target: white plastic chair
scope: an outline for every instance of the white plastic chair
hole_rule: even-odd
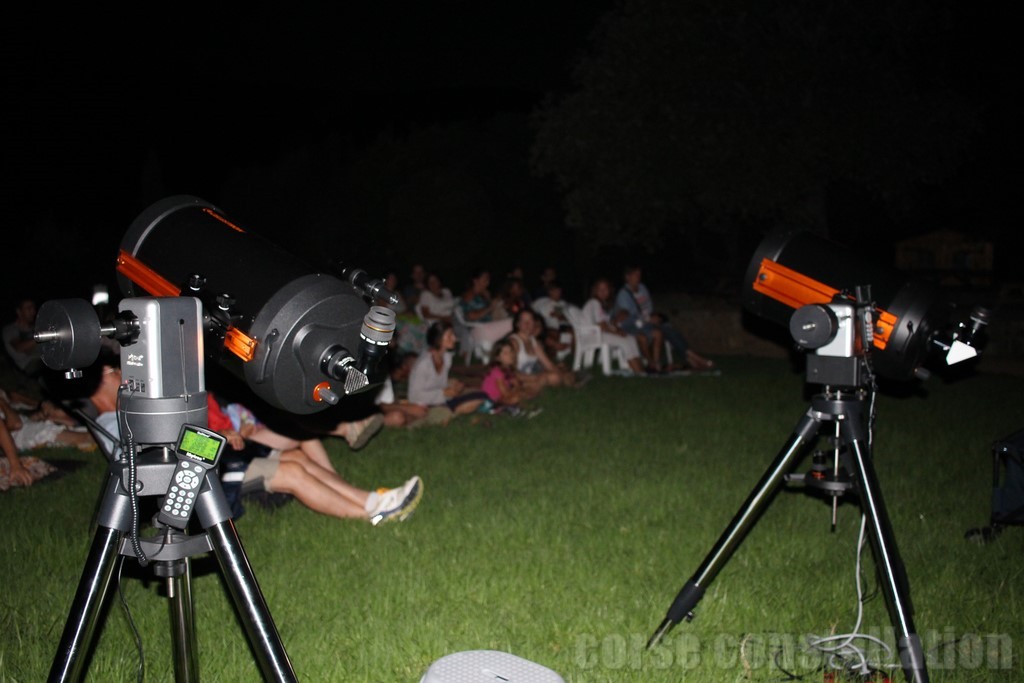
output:
[[[484,338],[474,333],[474,329],[485,325],[489,326],[493,323],[478,323],[466,320],[464,313],[460,306],[456,305],[453,310],[453,327],[459,342],[459,352],[462,356],[465,364],[470,365],[475,357],[485,364],[490,361],[490,355],[494,340]],[[512,320],[502,321],[502,326],[507,326],[507,332],[511,332]]]
[[[598,325],[585,322],[580,308],[570,305],[564,309],[566,317],[573,329],[575,339],[573,363],[573,370],[577,371],[594,366],[599,360],[603,374],[610,376],[613,372],[613,360],[620,370],[628,368],[628,364],[620,348],[616,346],[610,346],[604,339],[603,332]]]
[[[663,346],[664,362],[667,366],[671,366],[674,362],[672,345],[666,339]]]
[[[463,358],[464,364],[469,365],[472,359],[475,349],[475,341],[471,333],[471,328],[472,324],[466,320],[461,307],[457,305],[453,310],[453,327],[459,342],[459,352]]]
[[[557,351],[556,356],[556,362],[560,363],[574,353],[575,344],[574,343],[573,334],[567,331],[562,331],[559,335],[559,341],[564,344],[568,345],[567,348]]]
[[[555,302],[548,297],[542,297],[533,302],[531,307],[542,320],[547,329],[558,331],[563,322],[553,315]],[[573,352],[573,336],[569,331],[562,329],[558,334],[558,341],[568,346],[560,350],[556,353],[555,361],[560,363],[566,360]],[[561,301],[558,305],[559,310],[563,310],[566,306],[571,305]]]

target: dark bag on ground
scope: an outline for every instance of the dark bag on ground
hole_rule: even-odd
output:
[[[996,442],[993,446],[994,460],[994,484],[992,500],[992,523],[1001,525],[1016,524],[1024,524],[1024,429]],[[1000,467],[1002,468],[1003,475],[1000,481]]]

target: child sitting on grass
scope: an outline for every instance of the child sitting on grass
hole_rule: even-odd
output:
[[[537,392],[528,392],[523,386],[517,373],[515,348],[508,339],[500,339],[493,345],[488,371],[481,384],[481,390],[486,393],[491,404],[489,412],[517,415],[524,414],[522,402],[536,397]]]

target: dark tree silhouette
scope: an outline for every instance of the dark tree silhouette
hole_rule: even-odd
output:
[[[838,191],[884,203],[919,185],[938,182],[954,170],[971,140],[975,112],[953,87],[951,63],[959,54],[953,3],[904,0],[766,3],[748,0],[626,0],[601,23],[575,72],[576,90],[542,104],[533,114],[537,132],[531,163],[537,173],[555,178],[562,192],[567,223],[595,247],[641,245],[652,252],[673,244],[703,260],[718,258],[727,269],[736,267],[741,229],[763,232],[764,226],[782,222],[827,231],[828,201]]]
[[[568,269],[557,197],[549,184],[529,173],[529,151],[532,136],[525,112],[494,115],[485,119],[385,130],[358,146],[341,137],[290,151],[279,164],[236,172],[227,181],[224,193],[232,205],[245,206],[253,219],[243,224],[314,263],[337,259],[378,274],[394,269],[403,279],[414,262],[439,272],[452,291],[460,293],[469,274],[477,267],[491,268],[497,283],[512,265],[521,265],[534,273],[553,261]]]

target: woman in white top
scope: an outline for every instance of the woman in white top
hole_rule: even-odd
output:
[[[431,324],[426,335],[427,347],[412,365],[409,376],[407,394],[410,403],[431,407],[445,406],[455,415],[469,414],[477,410],[488,397],[483,391],[468,389],[460,379],[450,377],[453,353],[457,340],[451,323],[440,321]]]
[[[429,274],[426,280],[426,289],[420,292],[418,307],[419,316],[428,324],[437,320],[452,322],[452,316],[456,301],[450,289],[443,287],[441,280],[436,274]]]
[[[547,354],[539,337],[545,328],[537,315],[530,307],[519,310],[513,321],[513,331],[508,337],[516,354],[516,367],[524,387],[528,390],[538,390],[546,386],[573,386],[577,381],[573,372],[556,364]]]
[[[637,374],[645,374],[645,368],[637,336],[622,331],[610,317],[612,288],[610,280],[603,278],[598,278],[591,287],[591,298],[583,305],[582,316],[584,324],[596,325],[601,328],[602,340],[610,346],[621,349],[631,370]]]

